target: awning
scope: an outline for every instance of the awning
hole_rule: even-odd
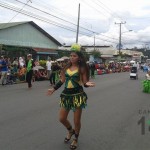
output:
[[[34,49],[37,53],[38,54],[46,54],[44,55],[48,54],[52,54],[57,55],[59,53],[57,51],[53,49],[39,48],[33,48],[33,51]]]
[[[115,56],[111,55],[101,55],[101,58],[113,58]]]

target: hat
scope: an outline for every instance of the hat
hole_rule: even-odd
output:
[[[33,55],[31,54],[26,55],[29,57]]]

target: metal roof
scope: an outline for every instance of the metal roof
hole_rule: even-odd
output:
[[[23,22],[19,22],[5,23],[0,23],[0,30],[8,28],[19,25],[26,23],[30,22],[29,21],[25,21]]]
[[[40,27],[32,21],[25,21],[23,22],[18,22],[4,23],[0,23],[0,31],[6,29],[20,25],[25,24],[29,24],[33,26],[35,28],[40,32],[43,34],[49,39],[59,46],[63,45],[59,42],[45,31]]]

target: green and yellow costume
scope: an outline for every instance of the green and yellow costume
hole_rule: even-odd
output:
[[[75,111],[77,107],[78,108],[85,108],[87,104],[87,96],[83,89],[82,85],[81,87],[80,75],[78,70],[71,71],[70,69],[67,69],[65,75],[66,80],[65,84],[65,88],[62,92],[60,96],[61,98],[60,102],[60,106],[65,108],[67,110],[71,110]]]
[[[148,93],[150,93],[150,80],[144,80],[143,83],[143,92]]]

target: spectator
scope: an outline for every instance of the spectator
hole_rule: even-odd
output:
[[[1,56],[0,67],[1,65],[1,76],[0,83],[3,85],[5,85],[7,81],[5,80],[7,80],[7,76],[8,66],[7,57],[5,56],[6,57]]]
[[[47,71],[47,78],[50,79],[51,71],[52,61],[51,63],[51,58],[49,57],[46,63]]]

